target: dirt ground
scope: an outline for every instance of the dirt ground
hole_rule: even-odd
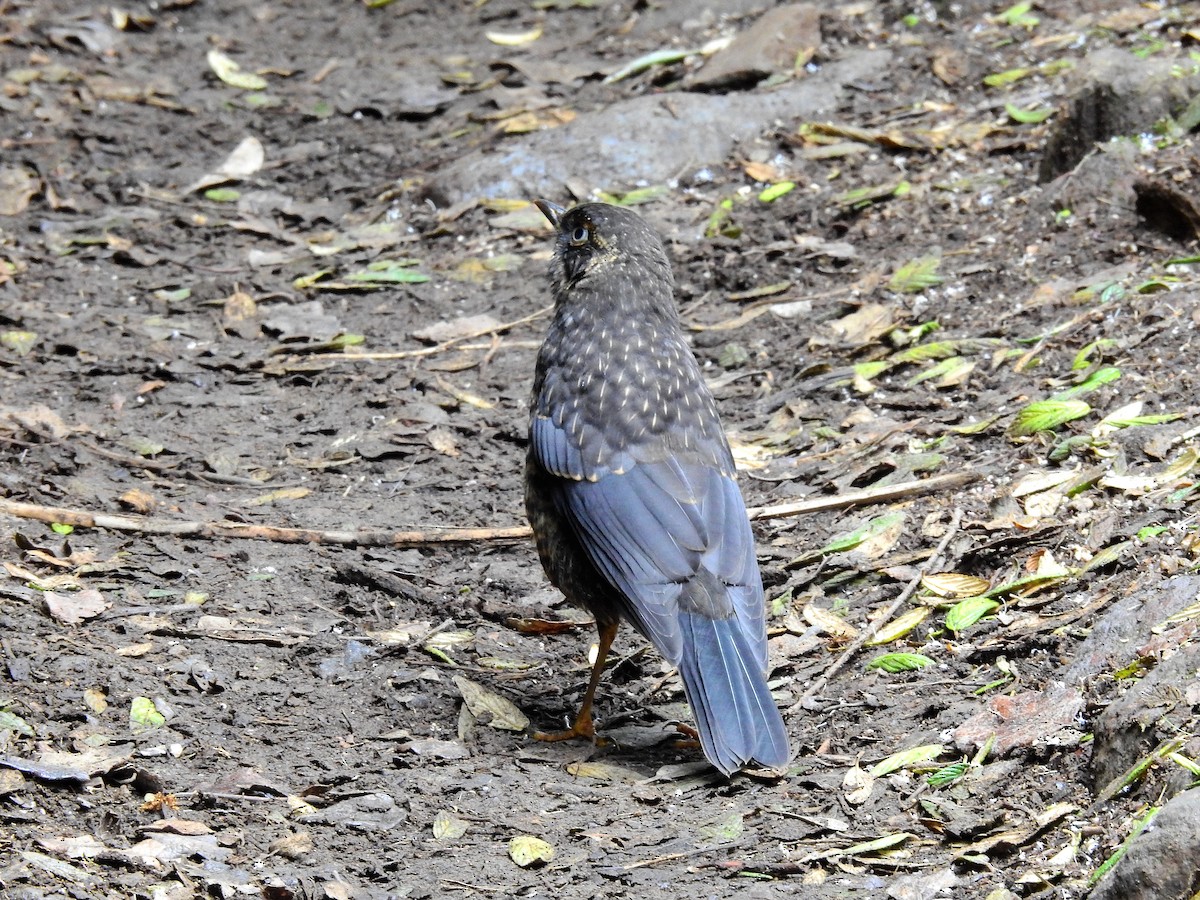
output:
[[[7,898],[347,897],[1079,897],[1148,814],[1195,780],[1184,765],[1197,757],[1197,498],[1197,151],[1185,100],[1197,90],[1196,6],[1049,0],[1027,9],[978,4],[849,2],[787,20],[786,66],[761,48],[709,43],[752,31],[765,3],[644,4],[625,0],[285,3],[170,1],[120,6],[0,0],[0,684],[0,891]],[[592,624],[547,585],[523,526],[521,482],[529,384],[545,315],[550,234],[527,199],[632,201],[662,232],[675,263],[682,311],[734,442],[750,507],[812,501],[815,509],[755,522],[771,613],[772,684],[795,746],[788,774],[719,777],[672,727],[689,719],[677,679],[629,628],[622,631],[598,701],[605,746],[532,740],[572,716],[586,680]],[[664,48],[680,53],[617,79],[624,65]],[[899,623],[886,643],[862,645],[869,626]],[[318,539],[288,543],[269,528],[310,529]],[[374,539],[391,531],[417,532],[399,547]],[[892,487],[891,495],[854,503],[851,493]],[[1154,702],[1135,693],[1156,676]],[[1145,771],[1106,789],[1141,760]]]

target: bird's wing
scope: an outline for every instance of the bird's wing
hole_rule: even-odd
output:
[[[753,636],[759,669],[766,669],[766,646],[762,639],[765,611],[751,530],[736,482],[717,465],[673,456],[633,462],[618,475],[609,469],[588,472],[569,437],[549,419],[536,418],[531,432],[536,462],[557,478],[555,503],[576,534],[594,567],[615,587],[624,600],[626,617],[675,665],[682,656],[680,612],[716,619],[733,618],[745,634]]]

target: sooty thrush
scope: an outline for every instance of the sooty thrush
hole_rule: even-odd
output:
[[[525,501],[543,568],[567,599],[593,613],[599,633],[599,653],[574,727],[542,739],[594,736],[591,704],[606,656],[621,619],[627,620],[678,668],[706,758],[727,775],[753,760],[768,767],[784,767],[790,755],[786,730],[766,684],[767,656],[764,597],[751,529],[735,476],[734,462],[714,402],[679,325],[671,268],[661,241],[643,219],[628,209],[590,202],[568,210],[540,200],[537,205],[559,232],[549,273],[555,305],[554,316],[538,356],[532,396]]]

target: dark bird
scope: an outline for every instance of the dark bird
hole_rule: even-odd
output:
[[[621,619],[627,620],[678,668],[706,758],[727,776],[752,760],[769,767],[783,767],[790,757],[786,730],[768,689],[764,596],[751,528],[735,477],[735,465],[714,401],[680,327],[670,265],[661,241],[640,216],[625,208],[591,202],[568,210],[540,199],[536,204],[559,232],[549,274],[555,304],[554,317],[538,356],[532,395],[526,478],[526,506],[545,573],[570,601],[592,612],[599,632],[599,652],[577,719],[568,731],[538,737],[551,740],[594,735],[591,707],[603,665]]]

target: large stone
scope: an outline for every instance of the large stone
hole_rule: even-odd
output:
[[[1200,889],[1200,788],[1177,795],[1165,805],[1148,828],[1133,841],[1125,855],[1089,896],[1089,900],[1190,900]]]
[[[1063,679],[1069,684],[1077,684],[1098,676],[1112,674],[1137,658],[1137,649],[1151,637],[1153,629],[1171,616],[1200,599],[1200,575],[1183,575],[1163,580],[1150,580],[1116,603],[1093,625],[1088,636],[1077,649]]]
[[[1076,86],[1062,113],[1054,121],[1039,167],[1039,181],[1048,181],[1072,169],[1094,149],[1095,145],[1116,136],[1133,136],[1150,130],[1160,121],[1179,115],[1200,88],[1200,76],[1192,72],[1181,78],[1177,61],[1172,59],[1140,58],[1123,49],[1105,48],[1088,54],[1075,78]]]
[[[798,3],[771,8],[722,50],[712,56],[690,82],[691,87],[702,90],[721,90],[726,88],[751,86],[773,74],[792,72],[798,60],[806,61],[821,43],[820,16],[818,7],[804,3]]]
[[[1200,717],[1200,644],[1188,643],[1169,651],[1169,655],[1104,710],[1093,724],[1093,749],[1090,765],[1095,790],[1100,790],[1152,751],[1160,743],[1196,726]]]
[[[893,59],[889,51],[877,50],[856,52],[803,80],[791,82],[776,89],[729,95],[680,92],[637,96],[579,116],[570,124],[510,139],[495,149],[469,153],[433,175],[428,187],[433,200],[447,205],[471,198],[562,196],[566,183],[583,183],[590,188],[619,189],[641,184],[657,184],[726,161],[737,142],[761,134],[775,119],[795,120],[833,114],[843,102],[847,83],[880,79]]]

